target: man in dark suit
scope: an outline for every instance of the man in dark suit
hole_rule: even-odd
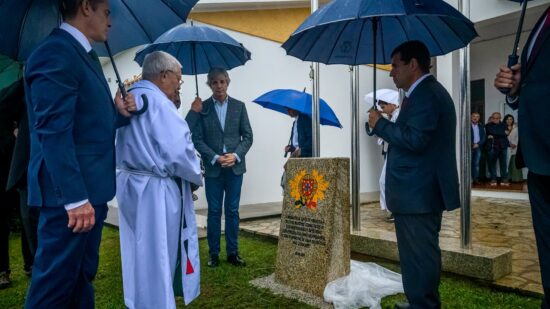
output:
[[[456,209],[460,206],[455,147],[456,121],[455,108],[452,99],[442,85],[429,73],[430,61],[429,51],[424,44],[418,41],[409,41],[398,46],[392,53],[392,69],[390,74],[397,87],[406,90],[399,117],[395,123],[381,117],[380,111],[370,110],[368,123],[375,134],[388,142],[386,181],[386,199],[389,210],[394,214],[397,240],[404,288],[409,304],[397,306],[408,308],[441,308],[438,290],[441,268],[441,254],[438,240],[443,211]]]
[[[0,97],[0,290],[11,286],[10,274],[9,235],[12,210],[18,206],[17,199],[17,193],[13,190],[6,189],[12,154],[15,142],[16,119],[20,108],[14,101],[14,97],[19,90],[20,83],[18,82],[10,86],[2,89]]]
[[[129,118],[128,110],[136,110],[131,94],[123,100],[118,93],[114,104],[99,61],[90,44],[105,41],[111,24],[108,0],[64,0],[59,3],[64,22],[47,37],[28,58],[25,76],[25,89],[29,119],[31,152],[28,173],[28,206],[41,206],[38,231],[38,245],[33,268],[33,274],[26,301],[25,308],[94,308],[93,280],[97,271],[102,227],[107,213],[107,203],[115,196],[115,164],[114,139],[118,112]]]
[[[301,113],[296,110],[288,108],[287,111],[290,117],[295,118],[293,124],[291,133],[289,143],[285,148],[285,158],[288,153],[291,153],[291,157],[299,157],[306,158],[312,156],[312,122],[311,117],[305,114]]]
[[[225,213],[225,233],[227,261],[236,266],[245,266],[245,261],[239,256],[238,247],[239,217],[239,205],[243,175],[246,171],[245,157],[253,142],[253,135],[244,103],[228,96],[227,91],[230,80],[227,72],[222,69],[213,69],[208,73],[207,82],[212,91],[212,97],[204,101],[198,122],[194,125],[189,125],[192,129],[192,137],[196,150],[200,153],[205,169],[205,191],[208,204],[207,229],[207,236],[210,258],[208,263],[209,267],[217,267],[219,263],[222,205]],[[189,114],[186,119],[193,117]]]
[[[6,122],[11,122],[15,121],[17,124],[17,131],[13,153],[9,170],[9,174],[5,188],[8,192],[17,190],[19,197],[19,209],[22,226],[21,235],[21,240],[24,265],[24,272],[30,277],[37,244],[37,240],[36,236],[38,223],[39,209],[35,207],[29,208],[27,205],[27,169],[29,161],[30,148],[29,145],[29,132],[28,117],[26,112],[23,81],[21,80],[12,94],[4,100],[2,104],[5,108],[0,107],[3,120],[0,123],[4,123],[4,116],[11,118]],[[6,216],[5,220],[9,219]]]
[[[471,150],[472,154],[471,159],[472,179],[474,184],[479,184],[479,167],[481,155],[481,151],[486,140],[486,135],[484,125],[479,121],[480,117],[479,113],[475,112],[471,114],[471,131],[472,143]]]
[[[550,111],[548,101],[550,97],[550,72],[548,68],[550,64],[550,6],[544,13],[534,27],[527,41],[521,56],[521,62],[510,69],[504,66],[501,67],[494,82],[494,86],[498,88],[506,88],[511,89],[506,99],[511,108],[518,109],[518,124],[519,142],[515,165],[519,168],[526,166],[529,170],[527,181],[532,212],[532,216],[537,244],[543,286],[545,297],[541,308],[550,308],[550,190],[550,138],[548,138],[548,123],[550,123]]]

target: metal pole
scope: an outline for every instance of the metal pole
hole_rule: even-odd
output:
[[[359,139],[359,129],[360,125],[359,120],[359,67],[355,66],[350,66],[350,78],[351,86],[350,84],[351,114],[351,173],[352,195],[352,226],[354,231],[360,231],[361,229],[359,192],[360,184],[360,164],[359,160],[360,156]]]
[[[312,76],[313,81],[312,86],[312,157],[320,157],[320,98],[319,89],[320,85],[319,80],[319,63],[312,63],[312,69],[313,73]],[[311,0],[311,13],[315,12],[318,8],[318,0]]]
[[[460,92],[459,96],[460,118],[460,187],[461,209],[461,247],[467,249],[471,249],[471,147],[470,92],[470,51],[469,46],[460,50]],[[469,18],[470,14],[470,0],[458,0],[458,5],[463,15]]]

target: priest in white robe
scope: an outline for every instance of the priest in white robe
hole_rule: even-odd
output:
[[[181,81],[181,64],[172,56],[164,52],[154,52],[145,57],[142,74],[143,80],[135,83],[130,91],[134,94],[139,109],[148,101],[148,108],[143,114],[132,117],[130,124],[118,130],[116,144],[117,180],[117,198],[119,210],[119,223],[123,278],[124,301],[127,308],[176,308],[173,286],[177,272],[181,272],[182,283],[174,286],[183,286],[184,303],[188,304],[200,294],[200,276],[198,242],[190,182],[202,186],[200,162],[192,142],[188,125],[178,112],[176,107],[170,99],[179,90]],[[181,267],[176,268],[179,252],[181,256]],[[183,291],[175,291],[179,294]]]

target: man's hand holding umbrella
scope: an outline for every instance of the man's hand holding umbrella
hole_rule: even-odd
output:
[[[511,97],[515,97],[519,89],[521,81],[521,64],[516,64],[510,68],[507,66],[501,66],[499,71],[496,76],[494,83],[494,86],[498,89],[509,89],[508,95]]]
[[[380,111],[373,107],[368,112],[368,124],[370,128],[374,128],[379,119],[382,118],[382,114]]]
[[[119,113],[124,116],[128,118],[132,116],[132,112],[136,111],[138,109],[137,108],[133,94],[129,93],[128,92],[124,98],[122,95],[120,89],[116,92],[115,99],[115,104]]]

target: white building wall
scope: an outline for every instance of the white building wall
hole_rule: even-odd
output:
[[[288,141],[292,120],[286,116],[263,108],[251,101],[258,96],[270,90],[280,88],[291,88],[300,90],[305,87],[311,93],[311,83],[309,79],[309,68],[310,64],[286,55],[280,44],[245,34],[222,29],[247,47],[252,53],[252,59],[245,66],[233,69],[230,73],[232,81],[229,90],[230,95],[246,103],[254,135],[254,143],[247,157],[247,173],[244,178],[241,205],[280,201],[282,196],[279,184],[285,161],[282,150]],[[509,0],[470,1],[472,21],[483,27],[498,22],[506,21],[510,23],[502,33],[492,33],[491,37],[496,38],[487,40],[483,37],[471,45],[471,80],[485,78],[486,115],[494,111],[503,111],[503,97],[492,85],[497,67],[505,62],[513,44],[513,37],[509,29],[514,28],[517,22],[519,5]],[[350,78],[347,66],[321,66],[321,97],[329,103],[345,128],[321,127],[321,156],[326,157],[350,157]],[[380,151],[374,138],[367,137],[363,128],[368,107],[362,99],[366,93],[372,91],[372,67],[361,66],[360,72],[361,124],[360,132],[361,170],[361,192],[378,192],[378,177],[382,162]],[[455,101],[458,116],[458,94],[460,82],[459,78],[458,51],[438,58],[436,76],[448,90]],[[138,47],[115,57],[123,79],[139,74],[141,68],[132,60]],[[185,83],[182,88],[182,116],[186,113],[194,97],[195,87],[194,76],[184,76]],[[394,88],[393,83],[384,70],[378,73],[378,88]],[[206,75],[199,75],[199,91],[203,99],[207,99],[211,92],[205,84]],[[104,64],[104,70],[114,94],[116,86],[114,75],[110,64]],[[541,10],[546,7],[550,0],[536,0],[529,2],[529,7]],[[200,189],[197,207],[202,208],[206,207],[204,192]],[[445,0],[456,8],[458,0]]]
[[[266,109],[251,101],[267,91],[280,88],[290,88],[300,90],[306,87],[306,91],[311,92],[311,82],[309,78],[310,63],[288,56],[278,43],[236,32],[222,29],[250,50],[253,58],[243,66],[230,70],[231,83],[228,91],[229,95],[245,102],[254,134],[254,143],[247,156],[247,173],[245,174],[241,198],[241,205],[282,201],[282,192],[279,186],[284,164],[283,149],[288,141],[293,120],[288,116]],[[350,111],[350,80],[349,67],[340,65],[330,66],[321,65],[320,81],[321,87],[320,91],[321,97],[329,103],[343,125],[343,129],[321,125],[321,157],[350,157],[351,148]],[[364,130],[364,123],[367,119],[366,111],[369,107],[363,100],[364,95],[372,90],[372,67],[361,66],[360,71],[361,125],[360,129],[361,173],[361,192],[378,192],[378,179],[382,163],[381,151],[374,138],[367,136]],[[141,68],[132,60],[137,48],[116,56],[116,62],[123,79],[139,74]],[[183,76],[182,105],[180,109],[184,116],[188,111],[195,92],[194,76]],[[393,88],[393,83],[387,71],[378,71],[378,88]],[[203,100],[209,97],[211,93],[206,84],[206,75],[198,75],[199,91]],[[115,78],[110,64],[106,63],[103,69],[109,81],[113,94],[116,89]],[[201,188],[197,207],[206,208],[206,199]]]

